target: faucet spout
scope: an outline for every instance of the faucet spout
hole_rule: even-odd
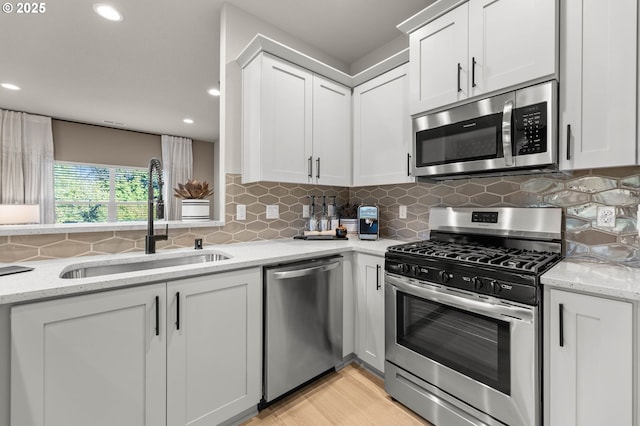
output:
[[[158,235],[154,235],[154,199],[153,176],[153,172],[155,171],[158,178],[158,182],[159,192],[156,204],[156,212],[158,219],[164,218],[164,205],[162,193],[163,191],[162,164],[157,158],[152,158],[149,163],[148,182],[148,207],[147,230],[147,234],[145,238],[145,254],[151,254],[156,252],[156,241],[168,239],[168,224],[164,234]]]

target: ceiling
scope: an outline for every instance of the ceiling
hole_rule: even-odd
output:
[[[0,66],[0,83],[8,82],[20,86],[23,90],[13,91],[0,88],[0,108],[51,116],[55,118],[159,134],[177,135],[205,141],[218,140],[219,99],[208,94],[207,90],[219,84],[219,45],[221,0],[114,0],[108,2],[124,14],[124,22],[110,22],[93,13],[93,3],[85,0],[65,0],[45,3],[46,11],[41,14],[0,13],[0,40],[4,40]],[[395,25],[431,4],[432,0],[230,0],[231,4],[275,26],[345,64],[350,65],[367,54],[401,35]],[[195,121],[186,125],[182,120],[188,117]]]

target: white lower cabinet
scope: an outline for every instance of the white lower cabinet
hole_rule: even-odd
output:
[[[632,425],[633,411],[633,341],[633,303],[560,290],[552,289],[548,291],[546,303],[550,318],[548,332],[548,394],[545,400],[548,412],[545,416],[546,426],[569,426]]]
[[[262,396],[262,378],[261,374],[262,352],[262,300],[261,273],[259,269],[199,277],[167,283],[168,300],[167,375],[167,424],[172,426],[185,425],[211,425],[218,424],[258,404]]]
[[[11,424],[40,426],[185,425],[218,424],[256,405],[261,397],[261,274],[258,268],[124,289],[16,306],[11,310]]]
[[[385,351],[384,332],[384,257],[358,253],[356,257],[356,267],[355,278],[357,289],[356,297],[357,301],[356,318],[356,353],[359,358],[379,371],[384,372]]]

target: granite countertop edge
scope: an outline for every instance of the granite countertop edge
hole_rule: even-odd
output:
[[[602,263],[593,263],[579,260],[565,259],[541,276],[541,282],[544,286],[587,293],[631,301],[640,301],[640,268],[633,268],[616,264]]]
[[[174,280],[215,273],[255,267],[259,267],[330,255],[354,252],[383,256],[388,246],[404,243],[398,240],[384,239],[365,241],[351,238],[346,241],[337,240],[325,241],[309,241],[288,239],[270,240],[232,244],[206,245],[202,250],[184,249],[160,250],[155,254],[147,255],[141,252],[48,260],[30,261],[15,263],[20,266],[33,267],[33,271],[9,275],[0,276],[0,305],[27,302],[63,296],[77,295],[85,293]],[[63,272],[81,265],[106,265],[123,262],[134,262],[144,260],[156,260],[184,255],[203,254],[208,252],[215,252],[227,255],[230,259],[219,261],[128,272],[94,277],[67,279],[59,278]],[[6,266],[15,264],[0,264]]]

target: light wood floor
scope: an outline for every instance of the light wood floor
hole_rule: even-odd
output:
[[[242,424],[246,426],[265,425],[311,425],[315,426],[326,425],[395,425],[432,425],[389,397],[385,392],[382,380],[357,364],[352,364],[337,372],[332,373],[263,410],[257,416]]]

